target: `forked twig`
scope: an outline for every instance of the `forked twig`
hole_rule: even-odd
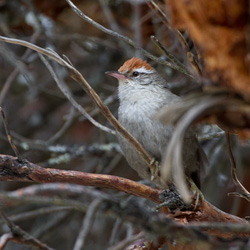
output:
[[[22,242],[25,244],[31,245],[39,249],[44,250],[52,250],[54,249],[50,247],[44,243],[43,243],[31,235],[29,234],[18,226],[13,223],[7,216],[3,211],[0,211],[0,214],[2,218],[6,223],[10,229],[11,231],[13,236],[19,238],[21,242]]]
[[[95,218],[96,213],[101,204],[102,200],[100,199],[94,199],[88,207],[88,209],[85,216],[84,217],[81,228],[80,230],[74,246],[73,250],[79,250],[84,249],[87,237],[90,231],[93,224],[93,221]]]
[[[156,3],[152,0],[148,2],[148,6],[159,16],[168,29],[174,32],[175,32],[179,39],[179,41],[181,44],[187,55],[187,58],[195,73],[199,76],[201,75],[201,70],[196,60],[194,55],[190,49],[187,43],[187,42],[180,31],[176,29],[175,29],[171,26],[168,18],[166,15]]]
[[[180,73],[182,71],[187,71],[188,73],[188,71],[185,67],[185,65],[180,62],[177,58],[170,53],[156,37],[152,35],[151,38],[151,39],[160,50],[165,53],[169,60],[173,63],[178,67],[181,69],[179,69]]]
[[[231,166],[231,172],[233,179],[233,180],[235,184],[241,191],[241,193],[234,192],[230,193],[228,193],[228,195],[233,196],[238,196],[245,199],[250,202],[250,194],[247,190],[242,184],[237,177],[236,169],[236,165],[234,157],[232,151],[230,139],[230,134],[227,132],[226,134],[227,148],[229,155]]]
[[[8,125],[8,123],[4,112],[1,106],[0,109],[0,110],[4,126],[8,140],[9,143],[16,156],[20,162],[23,161],[23,160],[19,152],[12,139]]]

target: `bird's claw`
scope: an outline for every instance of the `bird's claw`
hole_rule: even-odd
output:
[[[200,192],[195,192],[195,202],[194,206],[193,211],[196,211],[197,207],[198,208],[200,197]]]
[[[192,204],[186,204],[182,199],[175,186],[176,185],[170,184],[168,189],[164,190],[160,195],[160,200],[163,202],[157,206],[156,209],[157,210],[158,210],[163,207],[167,207],[172,211],[178,210],[183,211],[190,210],[188,211],[193,211],[193,207]]]
[[[174,184],[169,184],[169,188],[163,191],[160,195],[160,199],[162,203],[156,207],[156,211],[163,207],[168,207],[171,211],[175,211],[177,209],[181,211],[187,211],[185,210],[191,211],[195,211],[199,210],[200,203],[201,203],[204,198],[203,195],[199,189],[194,189],[194,185],[193,188],[192,202],[189,204],[185,203],[182,199],[176,188]]]
[[[150,163],[150,166],[155,166],[154,170],[153,168],[149,168],[151,169],[151,181],[154,181],[157,176],[159,176],[160,168],[159,162],[154,158],[153,157]]]

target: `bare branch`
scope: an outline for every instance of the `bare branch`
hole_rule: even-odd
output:
[[[155,11],[157,15],[161,17],[162,22],[165,24],[168,29],[176,33],[176,34],[179,39],[179,41],[186,53],[187,57],[187,58],[195,73],[199,76],[201,75],[201,70],[198,64],[194,55],[190,49],[187,43],[187,42],[180,31],[176,29],[175,29],[171,26],[168,18],[166,15],[156,3],[152,0],[148,2],[148,6],[153,10]],[[185,69],[184,71],[190,72]]]
[[[75,196],[84,195],[90,197],[88,198],[97,199],[110,199],[109,195],[99,190],[97,190],[93,188],[79,185],[75,184],[63,183],[44,183],[46,184],[41,184],[31,185],[26,187],[20,188],[14,191],[8,192],[10,194],[16,196],[28,196],[43,195],[47,195],[45,194],[49,193],[52,195],[58,195],[63,194],[69,196]]]
[[[71,210],[75,208],[69,207],[58,207],[52,206],[50,207],[43,207],[39,209],[34,210],[22,213],[10,216],[9,215],[9,219],[13,221],[14,222],[21,222],[26,220],[30,220],[40,216],[48,214],[62,212],[60,211]],[[1,225],[1,220],[0,223]]]
[[[19,161],[22,161],[22,158],[18,151],[18,150],[14,143],[12,139],[8,125],[8,123],[4,112],[2,108],[0,106],[0,110],[2,118],[4,125],[4,126],[6,133],[9,143],[13,150]]]
[[[69,114],[67,114],[65,123],[63,125],[51,138],[47,140],[47,144],[51,144],[58,140],[67,130],[69,128],[73,121],[75,116],[75,110],[73,106],[71,106],[70,109]]]
[[[245,199],[250,202],[250,194],[242,184],[239,180],[237,176],[236,165],[232,151],[230,139],[230,135],[227,131],[226,135],[227,147],[229,155],[231,166],[231,172],[233,179],[233,180],[235,184],[241,191],[241,193],[229,193],[228,195],[238,196]]]
[[[0,93],[0,106],[2,105],[7,93],[10,88],[12,83],[13,83],[15,78],[16,78],[19,72],[24,73],[24,71],[17,65],[20,64],[20,61],[18,61],[16,67],[9,76],[4,84],[4,85]],[[32,51],[32,50],[27,49],[24,53],[20,59],[23,60],[27,59],[30,55]],[[32,43],[36,41],[37,38],[40,33],[40,31],[36,31],[32,36],[30,40]]]
[[[120,32],[121,29],[119,27],[115,19],[114,18],[112,13],[109,7],[108,6],[107,2],[104,0],[99,0],[99,2],[101,6],[106,19],[107,19],[108,22],[110,27],[114,30],[118,32]]]
[[[79,9],[69,0],[66,0],[75,13],[83,19],[95,27],[99,29],[105,33],[112,36],[117,38],[129,44],[135,48],[139,51],[144,55],[154,61],[160,64],[164,65],[181,72],[182,73],[190,77],[191,78],[195,78],[189,72],[185,71],[181,71],[180,67],[178,67],[175,65],[171,63],[161,59],[153,55],[149,52],[145,50],[134,42],[133,40],[127,37],[109,29],[108,29],[96,22],[86,15]]]
[[[87,213],[86,214],[83,220],[81,228],[74,246],[73,250],[79,250],[83,249],[86,241],[86,238],[93,224],[94,217],[96,213],[98,208],[100,205],[102,200],[98,199],[95,199],[88,207]]]
[[[0,41],[2,41],[8,43],[20,45],[31,49],[39,53],[47,56],[53,59],[63,66],[68,66],[65,63],[56,52],[53,51],[48,49],[44,49],[40,47],[26,41],[18,39],[3,37],[5,36],[0,36]]]
[[[3,203],[11,201],[11,204],[14,205],[28,203],[32,204],[36,204],[40,206],[43,205],[50,205],[57,206],[65,208],[66,207],[82,212],[86,212],[87,208],[87,206],[85,203],[73,200],[74,199],[67,199],[55,197],[50,198],[39,195],[25,196],[20,195],[14,192],[15,193],[9,192],[5,192],[1,191],[0,194],[0,198]]]
[[[225,223],[211,222],[192,222],[190,223],[189,223],[188,227],[203,230],[211,230],[211,229],[225,233],[229,231],[237,233],[238,232],[245,233],[249,233],[250,235],[250,223],[246,224],[235,223],[223,222]]]
[[[20,71],[18,68],[15,68],[12,72],[8,77],[5,82],[2,89],[1,88],[0,97],[0,105],[2,105],[4,101],[6,95],[11,85],[16,77]]]
[[[23,230],[18,226],[13,223],[6,215],[3,211],[0,211],[0,213],[2,217],[3,218],[10,229],[13,235],[13,236],[17,237],[25,244],[31,245],[38,248],[42,250],[53,250],[53,249],[32,236]]]
[[[17,161],[16,158],[10,156],[0,155],[0,181],[23,181],[43,183],[53,183],[55,182],[70,183],[88,186],[92,186],[115,189],[121,191],[138,196],[143,197],[156,202],[160,202],[159,199],[159,195],[161,191],[133,181],[123,178],[115,176],[108,175],[94,174],[77,171],[71,171],[55,169],[43,168],[35,164],[28,162],[29,161],[21,162]]]
[[[124,239],[126,240],[121,241],[115,245],[107,249],[110,250],[121,250],[125,249],[128,245],[144,237],[144,233],[142,232],[139,233],[135,235],[132,235],[131,237]]]
[[[167,56],[170,61],[176,65],[176,67],[179,67],[179,71],[181,72],[184,71],[188,72],[188,71],[185,67],[185,65],[181,63],[178,59],[169,52],[167,48],[165,48],[161,42],[154,36],[152,34],[151,39],[160,50]]]

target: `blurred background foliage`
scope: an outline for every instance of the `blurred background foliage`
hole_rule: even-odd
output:
[[[116,175],[135,180],[139,180],[138,176],[128,165],[122,156],[115,136],[102,131],[92,124],[74,108],[58,88],[49,72],[36,53],[21,46],[0,43],[0,105],[4,110],[15,142],[23,157],[34,163],[46,167]],[[108,70],[117,70],[124,61],[134,56],[143,57],[138,51],[118,39],[105,34],[77,16],[64,0],[11,0],[0,0],[0,33],[4,36],[26,40],[42,47],[54,49],[59,55],[66,55],[92,86],[116,116],[118,104],[116,94],[117,82],[104,74]],[[149,35],[154,35],[178,58],[184,62],[186,58],[177,39],[156,14],[146,3],[116,0],[82,1],[73,1],[84,13],[99,23],[134,40],[141,46],[155,55],[164,57],[151,40]],[[225,144],[225,137],[202,142],[211,165],[203,173],[202,189],[207,200],[222,210],[243,217],[249,214],[250,206],[243,199],[226,196],[228,192],[236,190],[230,174],[230,164]],[[67,210],[38,216],[17,223],[24,229],[56,249],[72,249],[85,213]],[[138,231],[118,218],[109,218],[98,212],[97,213],[85,245],[86,249],[106,249]],[[65,69],[53,63],[55,69],[60,77],[69,87],[76,101],[96,120],[107,127],[111,127],[97,109],[95,105],[76,82],[71,79]],[[248,143],[243,143],[234,138],[233,149],[237,164],[239,177],[246,188],[250,190],[249,148]],[[152,66],[157,69],[175,91],[182,93],[191,89],[196,84],[180,73],[149,60]],[[19,201],[6,203],[9,216],[48,206],[37,203]],[[40,192],[46,197],[59,197],[79,199],[89,205],[91,199],[83,194],[64,193],[65,192]],[[0,153],[13,155],[1,121],[0,146]],[[35,184],[0,182],[1,191],[12,191]],[[26,246],[10,243],[5,249],[27,249]],[[5,225],[1,222],[1,232],[9,231]],[[110,190],[101,190],[108,193],[118,193]],[[165,9],[165,5],[159,1],[158,5]],[[205,133],[210,133],[209,128],[204,128]],[[64,146],[62,151],[57,145]],[[189,37],[184,32],[184,37]]]

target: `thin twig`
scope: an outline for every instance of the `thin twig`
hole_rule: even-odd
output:
[[[235,184],[241,191],[241,193],[234,192],[232,193],[227,194],[229,195],[238,196],[245,199],[250,202],[250,194],[247,190],[242,184],[237,177],[236,164],[232,151],[230,138],[230,134],[227,132],[226,132],[227,150],[228,150],[231,166],[231,172],[233,180]]]
[[[56,228],[60,228],[61,224],[65,223],[65,222],[70,214],[70,212],[68,211],[60,211],[62,212],[58,213],[53,216],[49,217],[50,218],[39,223],[39,227],[36,227],[32,232],[33,236],[37,238],[41,238],[50,232],[51,232]],[[72,213],[71,214],[72,216]]]
[[[147,2],[149,7],[160,16],[162,21],[166,26],[168,29],[172,30],[172,27],[170,26],[170,22],[167,16],[157,4],[152,0]]]
[[[108,23],[112,30],[113,29],[115,31],[120,32],[121,29],[119,27],[113,16],[113,15],[107,3],[108,3],[107,1],[103,0],[99,0],[99,2],[101,6],[106,19],[107,19]]]
[[[170,22],[167,16],[166,15],[156,3],[152,0],[148,2],[148,6],[154,11],[155,11],[157,15],[161,18],[162,21],[170,31],[175,32],[179,39],[179,41],[183,48],[186,52],[188,61],[194,70],[194,71],[199,77],[201,74],[201,70],[196,60],[195,56],[190,49],[187,43],[187,42],[180,31],[176,29],[173,28],[170,24]]]
[[[19,59],[9,47],[4,44],[0,44],[0,54],[5,60],[16,68],[22,73],[25,73],[27,71],[27,67],[26,64],[19,60]]]
[[[144,55],[154,61],[163,65],[167,66],[180,72],[194,79],[194,77],[188,72],[184,71],[180,71],[180,68],[171,63],[161,59],[153,55],[149,52],[145,50],[141,47],[135,42],[131,39],[114,31],[110,30],[96,22],[92,19],[86,15],[79,9],[69,0],[66,0],[75,13],[83,19],[95,27],[99,29],[105,33],[112,36],[117,38],[129,44],[138,50]]]
[[[56,52],[49,49],[45,49],[26,41],[18,39],[10,38],[2,36],[0,36],[0,41],[1,41],[12,44],[20,45],[31,49],[39,53],[47,56],[58,62],[59,64],[64,66],[66,67],[72,65],[68,65],[68,63],[59,56]]]
[[[72,199],[71,199],[49,198],[37,195],[29,196],[19,196],[10,192],[6,192],[0,191],[0,199],[2,202],[9,201],[15,202],[19,204],[20,203],[25,203],[38,204],[39,206],[44,205],[49,205],[65,207],[69,207],[72,209],[82,212],[86,212],[87,208],[86,204],[82,202],[76,201]]]
[[[112,142],[110,143],[104,144],[94,143],[90,145],[78,144],[66,145],[62,144],[48,145],[48,142],[40,140],[35,140],[29,139],[14,132],[12,132],[12,135],[15,140],[15,144],[22,148],[22,149],[27,151],[31,148],[57,154],[70,154],[70,156],[75,157],[82,157],[86,155],[96,154],[100,154],[104,152],[108,152],[108,153],[112,152],[121,153],[120,145],[117,143]],[[1,139],[6,141],[8,140],[4,137],[0,135]]]
[[[37,217],[41,217],[41,216],[53,213],[56,213],[67,210],[73,210],[73,208],[69,207],[58,207],[53,206],[49,207],[44,207],[34,210],[10,216],[8,217],[14,222],[20,222],[33,219]],[[2,222],[3,221],[0,221],[0,225]]]
[[[36,184],[17,189],[17,190],[9,192],[8,193],[15,196],[27,196],[42,195],[47,194],[59,196],[61,195],[72,197],[72,196],[76,197],[83,195],[90,198],[91,199],[110,199],[110,196],[104,192],[97,190],[93,188],[79,185],[75,184],[61,183],[48,183],[44,184]]]
[[[188,224],[189,229],[190,228],[195,228],[199,230],[214,230],[227,233],[227,232],[231,231],[230,232],[240,233],[238,232],[245,233],[250,233],[250,223],[246,224],[237,223],[223,222],[192,222]]]
[[[54,70],[47,59],[45,57],[40,54],[39,55],[40,57],[43,62],[46,66],[56,83],[58,87],[70,102],[79,112],[95,126],[104,131],[114,135],[116,134],[114,130],[111,129],[106,127],[99,123],[90,116],[81,105],[78,104],[73,97],[73,96],[70,90],[62,80],[60,81]]]
[[[0,214],[3,219],[6,223],[10,229],[14,237],[15,236],[16,236],[21,239],[22,242],[23,240],[23,243],[32,245],[33,246],[43,250],[52,250],[54,249],[50,247],[44,243],[43,243],[29,234],[18,226],[13,223],[6,215],[3,211],[0,211]]]
[[[141,47],[142,45],[142,29],[140,20],[141,18],[141,4],[135,1],[133,4],[133,15],[132,19],[133,21],[132,25],[133,35],[136,44]],[[136,51],[136,56],[139,55],[138,51]]]
[[[112,173],[112,172],[114,169],[119,167],[119,164],[122,159],[123,155],[122,157],[122,154],[116,154],[113,158],[109,163],[106,167],[105,165],[105,169],[103,169],[102,173],[104,174],[108,174]]]
[[[156,37],[152,35],[151,38],[151,39],[160,50],[165,53],[169,60],[177,66],[175,67],[179,67],[181,69],[178,71],[182,72],[180,71],[187,71],[188,73],[188,70],[186,69],[184,64],[182,63],[166,49],[163,45]]]
[[[111,246],[112,245],[116,242],[115,239],[116,241],[116,237],[119,227],[120,227],[122,222],[121,218],[118,217],[115,222],[113,227],[112,230],[109,241],[109,245]]]
[[[122,241],[121,241],[115,245],[107,249],[110,250],[120,250],[127,249],[126,247],[136,241],[143,238],[144,236],[144,232],[141,232],[135,235],[130,236],[132,237],[127,238]]]
[[[2,108],[0,106],[0,110],[4,126],[8,140],[10,145],[16,156],[20,162],[23,160],[21,156],[18,151],[18,150],[13,141],[10,132],[8,125],[8,123],[4,112]]]
[[[11,85],[14,81],[14,80],[20,71],[20,67],[16,67],[11,73],[5,82],[2,89],[1,88],[0,99],[0,107],[3,103],[7,93],[11,86]],[[20,59],[23,60],[28,58],[32,51],[33,50],[26,49],[24,53]],[[30,40],[33,44],[35,42],[38,37],[40,33],[40,31],[36,31],[32,36]]]
[[[0,93],[0,105],[4,104],[3,103],[7,93],[11,86],[11,85],[16,77],[20,71],[20,70],[16,67],[11,73],[8,77],[3,85],[3,86]]]
[[[47,140],[47,144],[51,144],[58,140],[66,131],[70,126],[72,123],[75,116],[75,108],[72,106],[70,106],[70,109],[69,114],[67,114],[66,120],[62,127],[49,139]]]
[[[79,233],[73,249],[74,250],[79,250],[84,249],[84,246],[86,242],[87,236],[91,229],[91,227],[93,224],[93,220],[96,213],[102,201],[103,200],[97,199],[95,199],[89,206],[86,214],[83,220],[82,226]]]

